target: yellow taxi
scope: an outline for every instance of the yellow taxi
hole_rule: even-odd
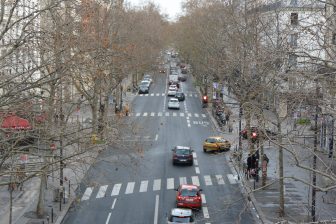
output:
[[[227,140],[222,137],[218,136],[213,136],[206,138],[204,142],[203,143],[203,150],[204,152],[217,151],[226,151],[230,150],[231,146],[231,143]]]

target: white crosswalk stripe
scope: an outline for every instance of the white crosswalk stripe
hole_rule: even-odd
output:
[[[141,181],[139,192],[147,192],[148,182],[149,181]]]
[[[93,189],[93,187],[90,187],[86,188],[86,189],[82,197],[81,201],[88,200],[90,197],[92,193]]]
[[[120,190],[122,185],[121,183],[117,183],[119,184],[115,184],[112,191],[111,196],[115,196],[119,195]]]
[[[151,117],[155,116],[155,113],[153,112],[152,111],[150,116],[153,116]]]
[[[180,116],[183,117],[184,117],[184,113],[180,113]]]
[[[145,96],[148,96],[150,94],[145,94]]]
[[[203,214],[204,218],[210,218],[209,214],[208,209],[207,207],[202,207]]]
[[[174,178],[168,178],[167,181],[167,190],[174,189],[175,185],[174,187]]]
[[[194,96],[192,95],[194,94],[189,94],[190,97]]]
[[[203,115],[201,116],[205,118],[207,116],[205,114],[201,114]]]
[[[205,194],[201,194],[202,202],[202,204],[206,204],[206,201]]]
[[[134,189],[135,182],[129,182],[127,185],[125,192],[125,194],[132,194]]]
[[[158,116],[162,117],[160,116],[162,116],[162,112],[158,112]]]
[[[177,115],[177,113],[173,112],[173,116],[176,117]]]
[[[166,111],[165,116],[169,116],[169,112],[167,112]]]
[[[143,115],[144,117],[148,116],[148,113],[146,111]]]
[[[228,179],[231,185],[232,184],[236,184],[237,182],[237,177],[235,175],[231,174],[227,174]]]
[[[197,176],[193,176],[191,177],[192,179],[192,184],[195,185],[200,186],[199,177]]]
[[[154,96],[154,93],[151,93],[150,96]]]
[[[159,92],[158,94],[157,92],[156,96],[160,96]]]
[[[140,117],[140,113],[136,113],[137,118],[139,115]]]
[[[195,117],[199,117],[199,116],[196,112],[194,115]]]
[[[188,117],[191,117],[192,116],[191,113],[188,113]]]
[[[107,189],[108,185],[105,185],[100,187],[98,192],[96,198],[100,198],[104,197]]]
[[[159,191],[161,188],[161,179],[155,179],[153,185],[153,191]]]
[[[212,181],[210,175],[205,175],[204,177],[205,185],[209,186],[212,185]]]
[[[165,96],[165,93],[162,93],[162,96]]]
[[[225,183],[222,175],[215,175],[217,182],[219,185],[224,185]]]
[[[180,184],[187,184],[187,180],[186,177],[180,177],[179,180],[180,180]]]

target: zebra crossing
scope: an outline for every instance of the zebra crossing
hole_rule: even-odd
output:
[[[203,185],[208,186],[224,186],[227,184],[233,185],[239,183],[237,175],[230,174],[224,175],[219,174],[217,175],[205,175],[200,177],[198,176],[184,177],[161,179],[147,180],[143,180],[138,183],[136,182],[121,183],[117,183],[113,185],[104,185],[97,187],[87,187],[84,192],[81,198],[81,201],[84,201],[95,198],[98,199],[108,196],[117,196],[121,194],[129,195],[135,193],[143,193],[151,191],[155,192],[162,190],[172,190],[176,188],[180,184],[191,184],[199,186]]]
[[[148,93],[146,94],[138,94],[138,96],[166,96],[166,93]],[[185,93],[185,97],[198,97],[200,96],[196,93]]]
[[[129,117],[130,116],[141,117],[164,117],[162,116],[168,117],[172,116],[173,117],[191,117],[198,118],[203,117],[201,118],[205,118],[208,116],[205,114],[200,114],[196,113],[192,114],[193,113],[175,112],[145,112],[139,113],[141,112],[137,112],[135,113],[130,113]]]

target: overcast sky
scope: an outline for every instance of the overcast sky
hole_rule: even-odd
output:
[[[171,20],[172,20],[176,19],[176,15],[179,14],[181,14],[182,10],[181,8],[181,4],[183,0],[151,0],[149,1],[153,2],[160,7],[162,13],[168,14],[170,19]],[[133,5],[138,6],[136,5],[141,5],[146,2],[148,2],[148,0],[126,0],[126,2],[130,2],[132,6]]]

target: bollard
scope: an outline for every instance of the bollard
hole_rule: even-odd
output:
[[[54,220],[53,217],[53,206],[51,209],[51,222],[52,224]]]
[[[70,200],[70,187],[71,183],[70,185],[70,179],[69,181],[69,186],[68,197]]]

